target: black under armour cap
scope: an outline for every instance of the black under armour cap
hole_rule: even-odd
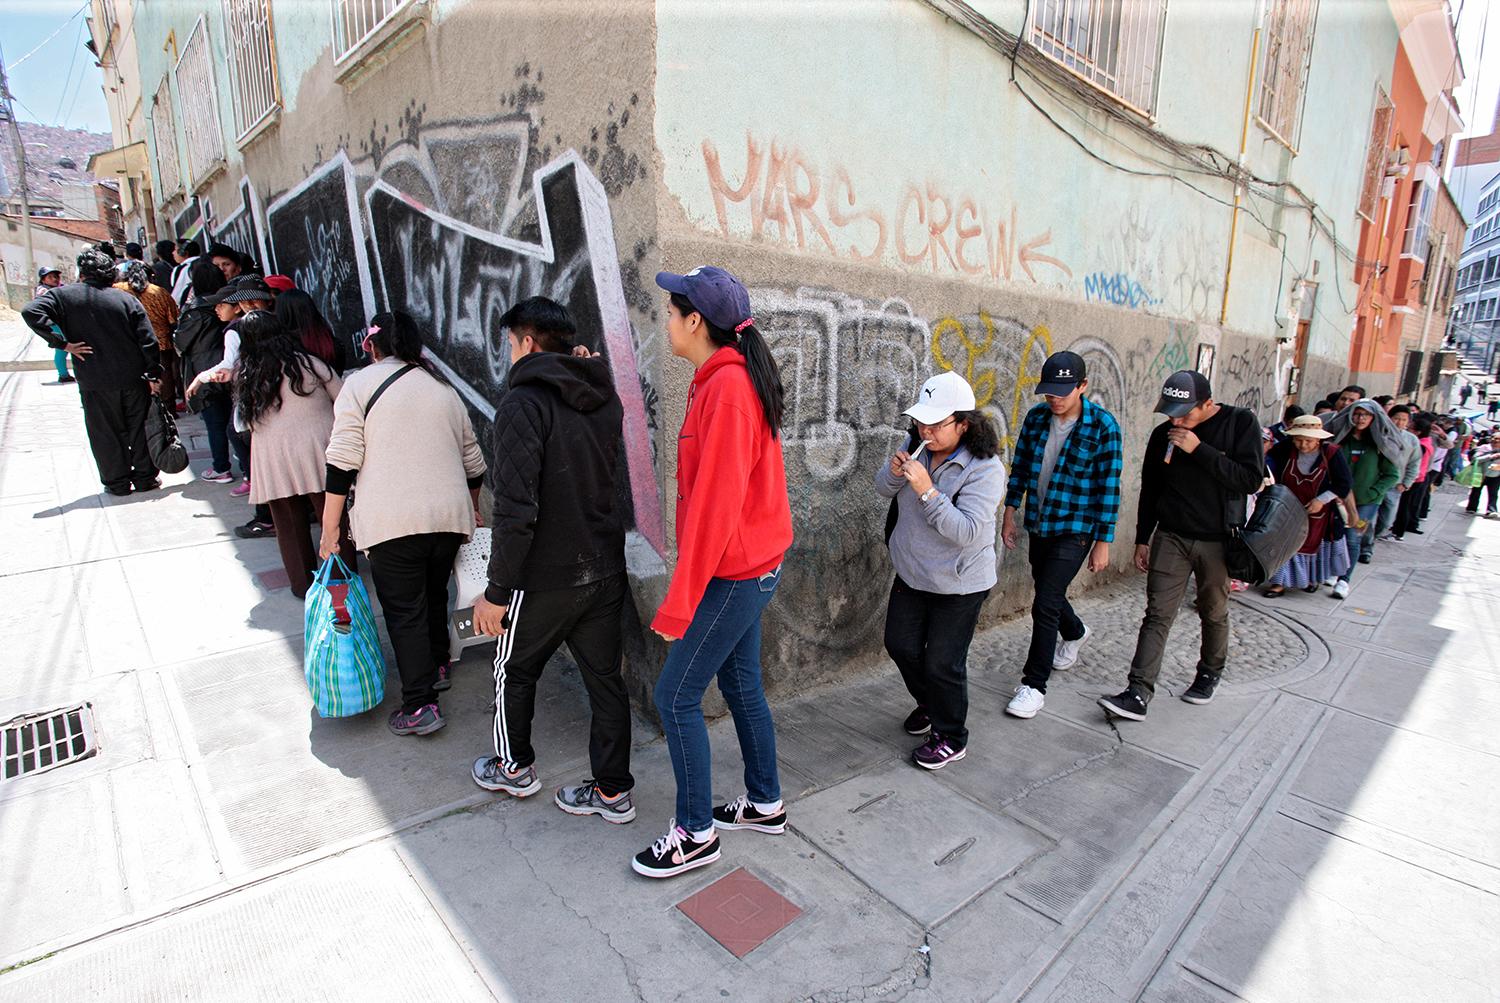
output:
[[[1080,355],[1069,351],[1055,352],[1047,358],[1042,367],[1040,380],[1035,390],[1036,394],[1062,397],[1072,393],[1086,377],[1086,368],[1084,360]]]
[[[1182,417],[1199,404],[1211,398],[1211,389],[1208,379],[1199,372],[1190,370],[1183,370],[1174,373],[1164,382],[1159,401],[1155,408],[1156,412],[1172,418]]]

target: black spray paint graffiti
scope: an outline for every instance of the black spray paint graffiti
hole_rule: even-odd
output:
[[[271,268],[264,239],[264,215],[254,188],[249,179],[245,178],[240,181],[241,206],[220,224],[214,232],[214,240],[223,243],[252,258],[268,272]]]
[[[639,378],[606,195],[601,184],[575,154],[570,152],[538,170],[533,177],[534,203],[540,239],[533,242],[488,232],[428,207],[383,179],[372,183],[365,197],[384,301],[411,313],[429,337],[428,350],[481,418],[491,419],[509,367],[508,349],[497,320],[510,305],[527,296],[545,295],[567,305],[579,328],[579,341],[607,354],[625,412],[625,451],[636,527],[660,554],[666,551],[643,381]]]
[[[312,296],[337,336],[357,345],[357,336],[376,310],[362,223],[357,201],[353,168],[343,151],[315,170],[304,182],[277,198],[267,209],[267,226],[279,273],[289,276],[297,287]]]

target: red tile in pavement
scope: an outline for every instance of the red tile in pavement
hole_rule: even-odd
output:
[[[270,591],[289,588],[289,577],[285,569],[280,568],[256,573],[257,578],[264,589]]]
[[[801,915],[800,908],[744,869],[739,868],[681,902],[677,906],[687,917],[738,958],[742,958]]]

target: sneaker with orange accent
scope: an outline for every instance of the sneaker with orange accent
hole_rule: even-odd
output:
[[[611,798],[604,795],[597,781],[590,778],[581,785],[561,788],[555,794],[555,803],[561,810],[574,815],[584,815],[597,814],[610,823],[621,824],[632,821],[636,814],[630,791],[623,791]]]
[[[638,873],[649,878],[667,878],[717,861],[720,857],[720,840],[715,833],[702,843],[697,841],[674,820],[670,821],[667,833],[632,859],[632,868]]]

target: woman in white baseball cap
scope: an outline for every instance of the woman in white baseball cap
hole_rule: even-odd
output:
[[[999,439],[993,423],[977,409],[972,387],[956,373],[945,372],[928,379],[919,392],[917,402],[903,413],[913,421],[907,449],[900,451],[874,475],[877,493],[893,500],[886,536],[896,574],[888,605],[884,642],[917,706],[904,722],[906,732],[927,738],[912,754],[914,764],[933,771],[964,756],[967,743],[967,653],[983,602],[997,581],[996,517],[1005,495],[1007,475],[999,454]]]

